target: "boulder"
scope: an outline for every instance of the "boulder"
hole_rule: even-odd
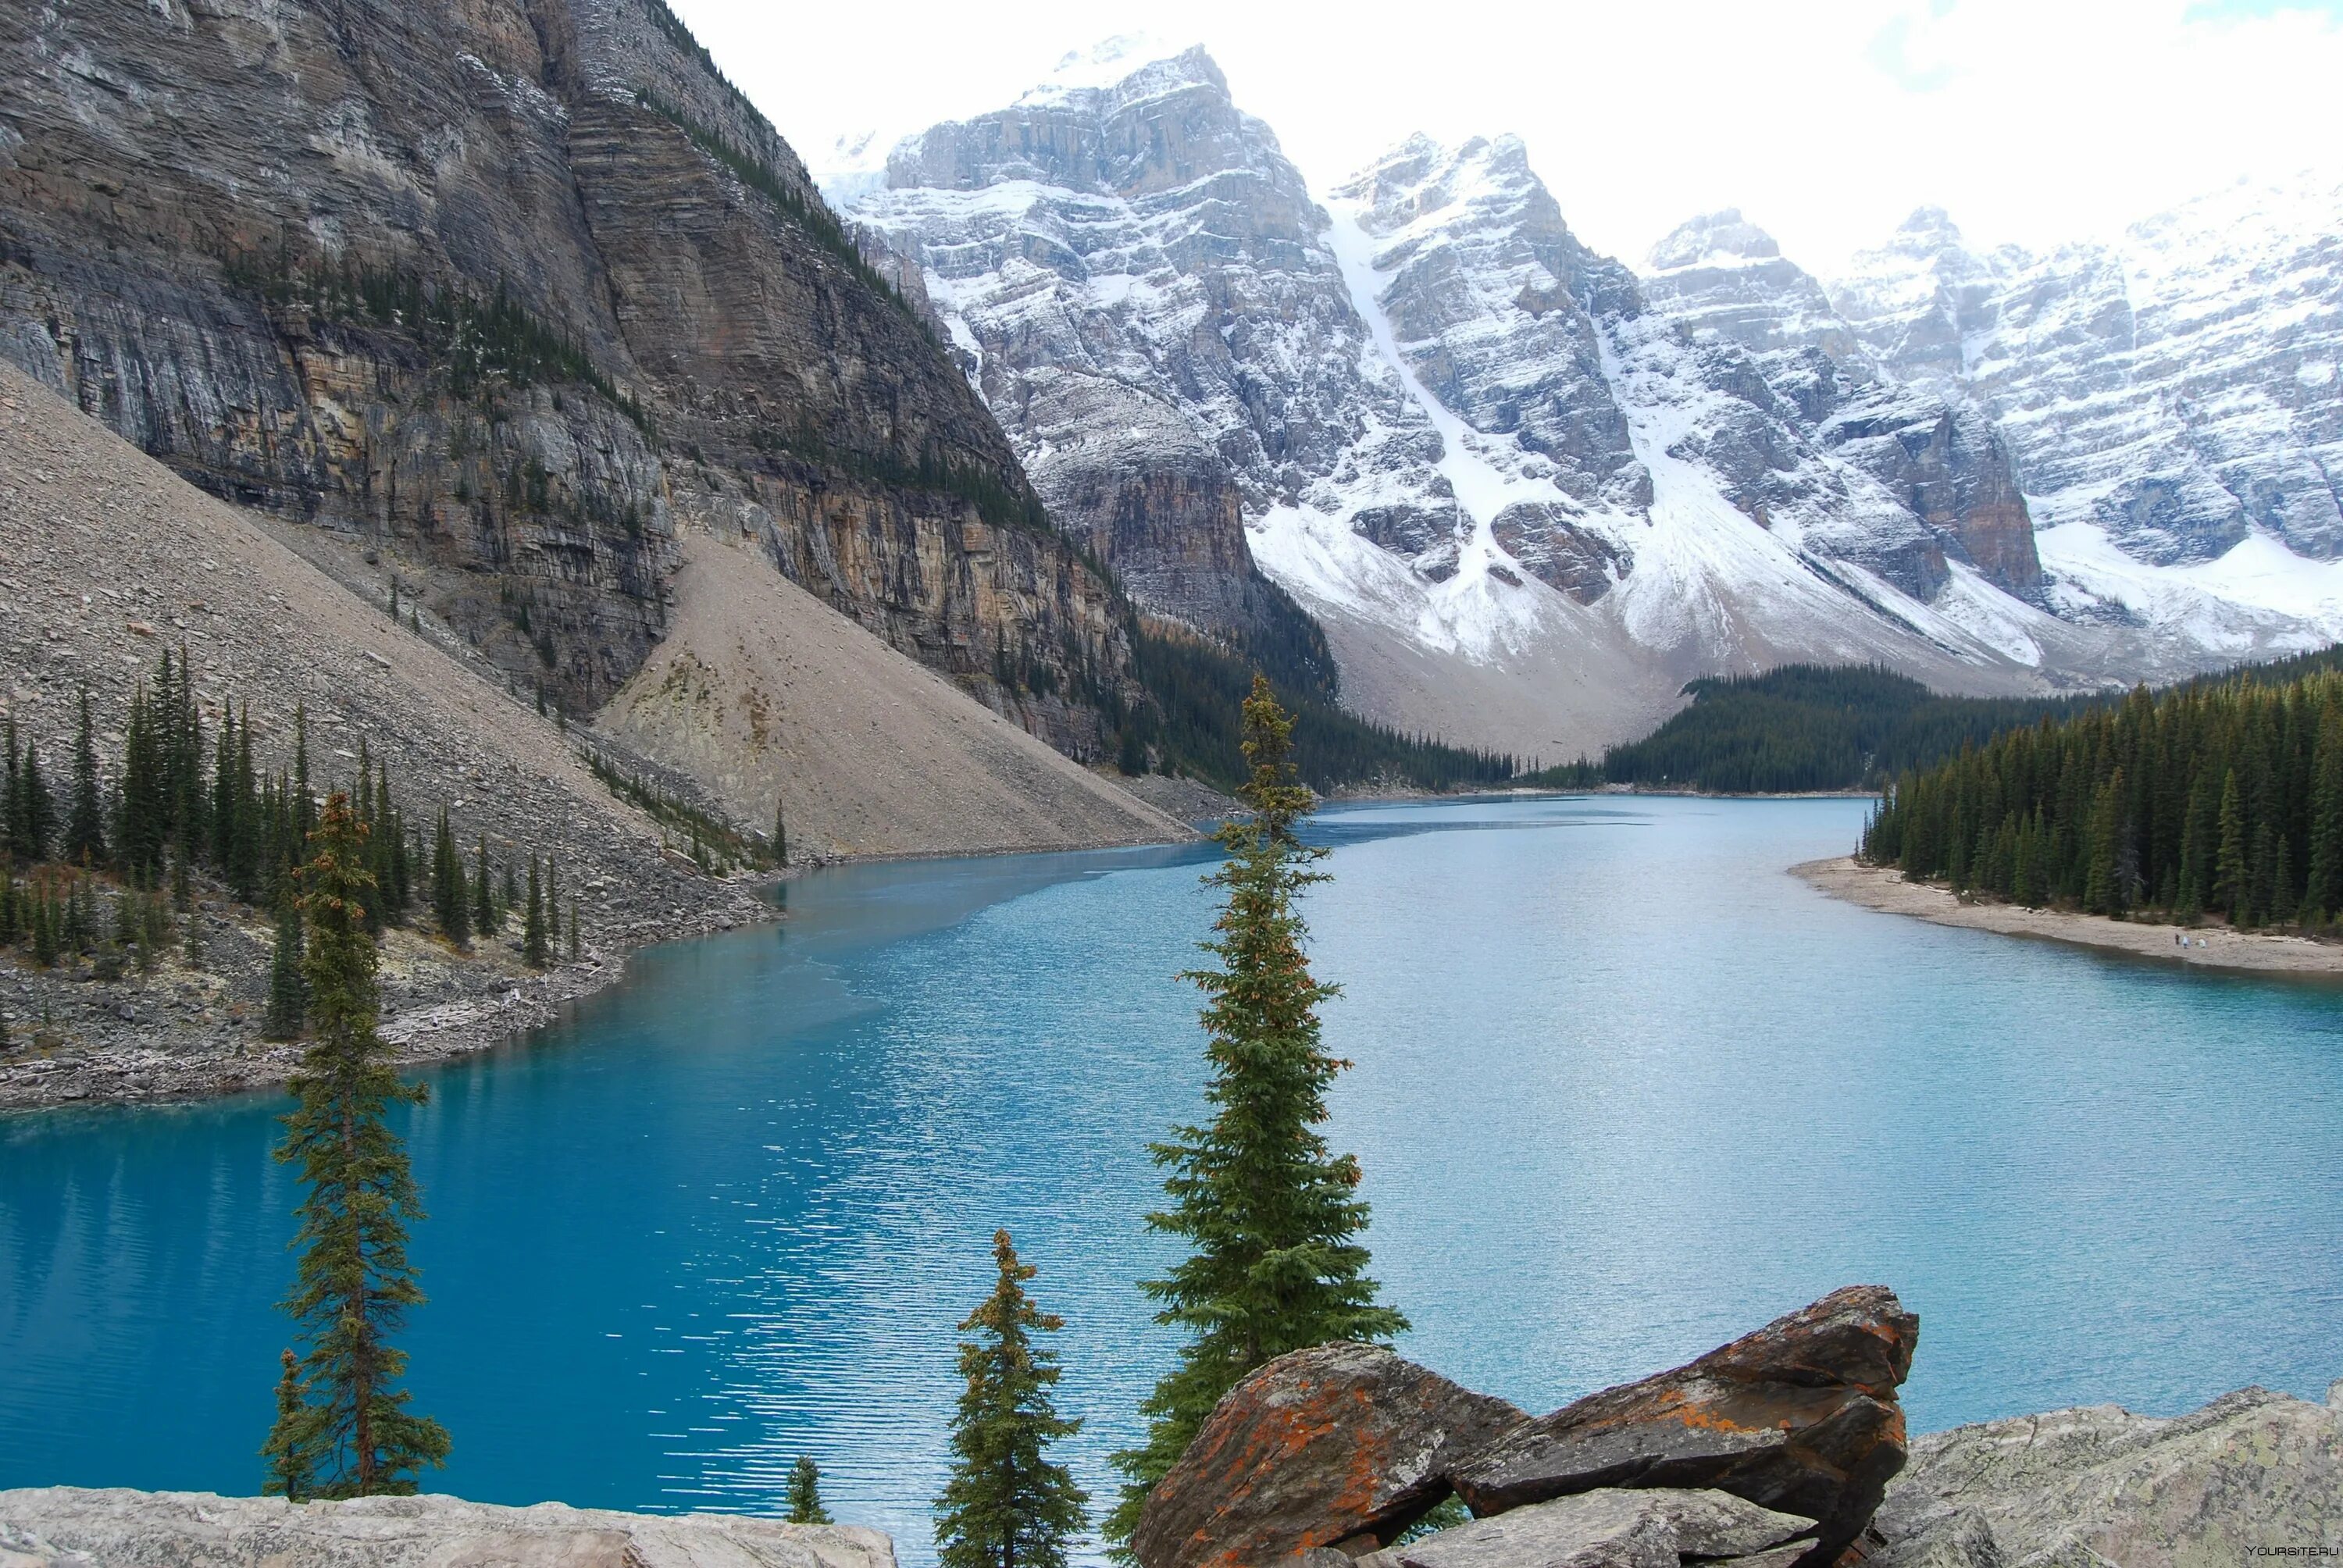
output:
[[[2343,1549],[2343,1411],[2336,1407],[2342,1383],[2324,1405],[2254,1387],[2228,1394],[2189,1414],[2170,1418],[2141,1416],[2112,1405],[2065,1410],[1954,1429],[1916,1440],[1910,1468],[1894,1483],[1873,1524],[1884,1543],[1865,1568],[2085,1568],[2100,1561],[2134,1568],[2225,1568],[2259,1557],[2323,1555]]]
[[[0,1568],[896,1568],[891,1542],[883,1533],[860,1527],[793,1525],[775,1520],[710,1514],[650,1516],[548,1504],[499,1507],[435,1494],[296,1503],[279,1498],[55,1487],[0,1492]]]
[[[1811,1545],[1812,1519],[1774,1512],[1717,1490],[1601,1489],[1508,1511],[1361,1558],[1358,1568],[1680,1568],[1681,1564],[1736,1561],[1751,1568],[1785,1568]]]
[[[1387,1543],[1450,1493],[1444,1469],[1527,1416],[1505,1401],[1476,1394],[1381,1347],[1344,1342],[1293,1352],[1259,1368],[1222,1400],[1174,1468],[1154,1487],[1132,1536],[1131,1548],[1142,1568],[1256,1568],[1319,1547],[1344,1544],[1356,1553]]]
[[[1919,1323],[1884,1286],[1847,1287],[1674,1371],[1598,1392],[1510,1431],[1451,1469],[1449,1478],[1476,1516],[1484,1518],[1566,1495],[1611,1487],[1710,1488],[1818,1521],[1809,1567],[1830,1563],[1861,1533],[1906,1456],[1905,1426],[1896,1391],[1909,1372]]]

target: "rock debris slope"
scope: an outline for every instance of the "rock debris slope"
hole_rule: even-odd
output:
[[[1378,719],[1519,751],[1565,755],[1646,728],[1689,677],[1799,658],[1884,659],[1954,690],[2026,690],[2106,673],[2124,650],[2106,630],[2061,623],[2041,605],[2026,513],[1996,436],[1976,410],[1854,384],[1793,385],[1737,342],[1699,335],[1652,304],[1631,271],[1579,246],[1515,140],[1404,144],[1318,204],[1266,126],[1234,106],[1220,71],[1200,48],[1165,55],[1121,40],[1082,56],[1006,110],[929,129],[897,145],[875,189],[866,150],[834,186],[872,238],[918,264],[942,327],[1052,506],[1121,569],[1149,608],[1242,638],[1258,568],[1323,626],[1347,702]],[[1808,278],[1809,309],[1830,310]]]
[[[751,888],[706,878],[662,849],[660,827],[614,796],[583,764],[572,741],[436,618],[411,630],[349,593],[248,515],[200,492],[11,368],[0,365],[0,706],[56,782],[68,779],[78,691],[88,687],[103,757],[112,764],[136,681],[152,678],[162,648],[186,646],[207,737],[216,737],[227,704],[248,705],[260,771],[289,767],[296,704],[306,706],[313,779],[320,789],[350,783],[361,744],[388,765],[394,796],[416,825],[446,805],[460,845],[484,839],[499,865],[545,854],[561,868],[588,939],[584,962],[540,980],[498,962],[458,963],[430,942],[395,942],[384,973],[385,1033],[415,1060],[487,1042],[547,1016],[552,1002],[616,974],[624,948],[769,913]],[[75,982],[65,970],[15,972],[1,1000],[19,1050],[35,1044],[44,1012],[65,1046],[55,1060],[0,1060],[0,1104],[186,1093],[282,1077],[298,1052],[256,1040],[266,966],[265,927],[256,943],[224,907],[200,916],[213,956],[206,974],[130,975],[119,985]],[[212,982],[241,945],[251,961],[224,991]]]
[[[669,636],[598,717],[598,729],[679,773],[703,779],[734,819],[769,823],[779,803],[793,853],[832,855],[991,852],[1179,839],[1189,829],[1000,718],[781,577],[749,543],[723,544],[701,535],[684,539]]]

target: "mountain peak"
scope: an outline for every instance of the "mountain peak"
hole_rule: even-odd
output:
[[[1745,219],[1738,207],[1731,207],[1687,219],[1653,246],[1647,256],[1647,266],[1656,273],[1700,265],[1730,266],[1745,262],[1777,259],[1781,254],[1778,244],[1767,232]]]
[[[1147,93],[1186,85],[1210,85],[1226,93],[1226,78],[1205,48],[1199,43],[1181,44],[1151,32],[1136,32],[1111,36],[1088,48],[1070,51],[1061,56],[1049,76],[1016,100],[1020,106],[1038,106],[1067,101],[1081,95],[1109,93],[1128,95],[1134,87]]]

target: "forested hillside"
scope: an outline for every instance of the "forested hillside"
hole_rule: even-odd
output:
[[[2198,682],[2156,698],[2137,689],[2118,705],[2011,732],[1936,769],[1905,773],[1888,792],[1865,831],[1863,859],[2029,905],[2062,904],[2111,916],[2146,909],[2187,920],[2215,913],[2241,925],[2328,926],[2343,904],[2343,679],[2332,651],[2218,682]]]
[[[2108,699],[1974,699],[1938,696],[1910,678],[1876,666],[1829,667],[1797,663],[1756,675],[1701,679],[1686,687],[1694,701],[1643,740],[1608,749],[1600,763],[1584,761],[1544,771],[1539,781],[1564,789],[1614,783],[1726,793],[1845,790],[1871,787],[1907,769],[1926,767],[2015,727],[2074,714]]]
[[[1138,771],[1151,744],[1171,766],[1230,789],[1245,777],[1238,716],[1255,667],[1268,675],[1294,718],[1293,759],[1302,780],[1323,793],[1343,785],[1382,784],[1434,789],[1500,785],[1513,781],[1519,762],[1511,755],[1455,747],[1373,724],[1336,705],[1324,685],[1312,682],[1309,669],[1290,660],[1241,658],[1203,638],[1142,628],[1135,638],[1136,671],[1153,705],[1127,716],[1122,724],[1125,771]]]

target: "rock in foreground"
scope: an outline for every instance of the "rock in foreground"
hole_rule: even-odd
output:
[[[1956,1429],[1916,1441],[1911,1469],[1894,1484],[1873,1526],[1885,1542],[1865,1568],[2013,1568],[2026,1563],[2064,1568],[2228,1568],[2258,1556],[2332,1555],[2343,1545],[2343,1383],[2337,1384],[2324,1406],[2255,1387],[2231,1393],[2190,1414],[2167,1419],[2140,1416],[2111,1405],[2066,1410]]]
[[[575,1509],[558,1503],[504,1508],[434,1495],[292,1504],[281,1499],[59,1487],[0,1492],[0,1568],[436,1568],[457,1564],[495,1564],[498,1568],[895,1568],[891,1542],[883,1533],[859,1527],[791,1525],[776,1521],[713,1514],[656,1516]]]
[[[1606,1487],[1717,1488],[1751,1502],[1818,1520],[1813,1562],[1827,1563],[1860,1533],[1905,1458],[1905,1427],[1896,1392],[1910,1370],[1919,1323],[1884,1286],[1847,1287],[1674,1371],[1595,1393],[1513,1431],[1453,1471],[1450,1479],[1476,1516],[1485,1517],[1560,1496]]]
[[[1714,1490],[1604,1489],[1510,1511],[1359,1559],[1359,1568],[1538,1568],[1566,1563],[1572,1568],[1679,1568],[1679,1564],[1739,1564],[1741,1568],[1785,1568],[1811,1546],[1812,1519],[1771,1511]]]
[[[1384,1544],[1449,1494],[1445,1467],[1527,1417],[1508,1402],[1476,1394],[1382,1348],[1347,1342],[1292,1352],[1257,1370],[1221,1402],[1182,1458],[1154,1490],[1132,1538],[1132,1551],[1145,1568],[1235,1568],[1276,1562],[1312,1547],[1338,1545],[1363,1552]]]

